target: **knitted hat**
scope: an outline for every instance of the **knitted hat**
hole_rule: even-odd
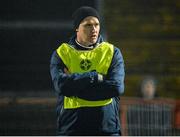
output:
[[[81,7],[74,12],[72,16],[73,20],[74,29],[76,29],[80,26],[79,25],[83,19],[89,16],[97,17],[99,21],[100,19],[100,17],[97,11],[95,11],[97,10],[91,7],[85,6],[83,6]]]

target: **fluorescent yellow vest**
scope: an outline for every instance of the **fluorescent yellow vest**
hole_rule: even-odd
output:
[[[77,50],[70,45],[66,43],[63,43],[57,50],[57,52],[59,56],[68,69],[70,73],[82,73],[89,72],[93,70],[95,70],[99,73],[104,75],[107,74],[109,68],[113,57],[114,51],[114,46],[106,42],[103,42],[100,44],[95,48],[91,50]],[[73,109],[81,107],[89,107],[104,106],[109,104],[112,102],[112,98],[104,100],[96,101],[90,101],[78,98],[79,97],[66,97],[65,95],[64,100],[64,108],[67,109]]]

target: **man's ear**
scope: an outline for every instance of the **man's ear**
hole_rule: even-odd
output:
[[[76,31],[77,32],[80,30],[77,28]]]

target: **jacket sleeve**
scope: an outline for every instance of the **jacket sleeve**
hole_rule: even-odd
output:
[[[115,97],[117,97],[123,94],[124,92],[124,79],[125,75],[124,66],[124,61],[121,53],[119,49],[115,47],[114,55],[112,61],[110,68],[109,67],[108,73],[105,77],[105,78],[102,83],[97,83],[94,85],[89,85],[88,90],[81,92],[78,97],[89,100],[101,100],[110,98]]]
[[[89,72],[81,74],[77,73],[70,74],[66,74],[64,71],[64,67],[65,69],[66,67],[62,61],[59,56],[58,56],[56,51],[54,51],[51,58],[50,65],[50,72],[51,76],[55,91],[57,95],[72,96],[78,96],[79,92],[84,90],[87,87],[91,85],[93,86],[94,84],[98,82],[98,76],[97,72],[93,71],[94,72]]]

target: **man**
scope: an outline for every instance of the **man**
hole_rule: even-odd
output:
[[[148,76],[144,78],[141,84],[141,97],[142,95],[143,99],[148,100],[154,99],[154,98],[158,97],[156,90],[156,83],[155,79],[151,76]]]
[[[52,55],[50,67],[50,70],[54,87],[58,97],[57,112],[58,135],[120,135],[119,104],[119,97],[124,91],[124,65],[123,58],[119,49],[115,47],[111,44],[104,42],[102,36],[99,34],[100,30],[100,19],[99,15],[95,9],[90,7],[82,7],[77,9],[73,15],[74,26],[75,34],[68,43],[62,43],[59,47]]]

